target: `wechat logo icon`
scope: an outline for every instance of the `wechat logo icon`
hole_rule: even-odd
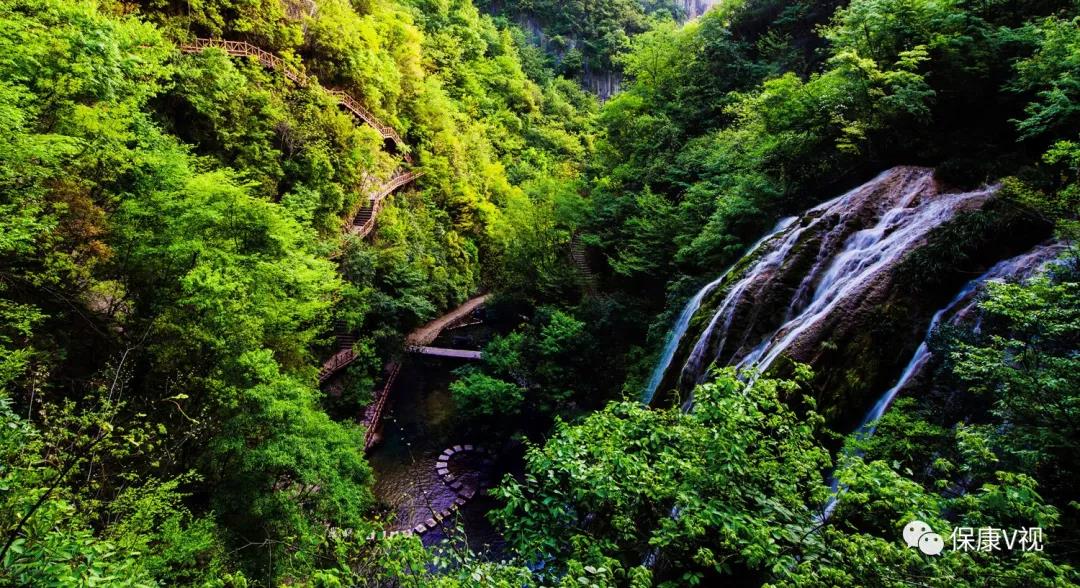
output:
[[[903,534],[904,540],[908,547],[916,547],[924,554],[933,556],[941,553],[944,548],[944,542],[942,537],[938,534],[932,531],[927,523],[917,520],[913,520],[904,527]]]

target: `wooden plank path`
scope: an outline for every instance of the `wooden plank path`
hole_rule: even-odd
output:
[[[478,360],[482,358],[482,352],[480,351],[445,348],[426,346],[411,346],[406,349],[411,353],[421,355],[459,359]]]
[[[577,269],[579,282],[587,293],[591,295],[595,295],[598,289],[598,280],[595,274],[590,267],[584,245],[581,241],[579,234],[575,233],[572,237],[570,244],[570,251],[571,259]]]
[[[421,177],[425,173],[417,171],[396,173],[389,181],[378,188],[375,193],[370,196],[366,205],[357,212],[348,230],[352,233],[362,238],[367,236],[373,230],[378,212],[385,198],[396,189]]]
[[[490,296],[486,294],[472,298],[448,313],[416,329],[406,337],[406,349],[426,347],[436,339],[440,333],[456,322],[466,318],[478,307],[485,303]],[[324,383],[339,371],[351,364],[356,358],[350,346],[339,350],[325,362],[319,372],[319,384]]]
[[[210,48],[217,48],[232,56],[248,56],[256,58],[264,67],[281,72],[288,79],[303,86],[317,84],[310,76],[294,68],[276,55],[248,42],[210,38],[196,38],[193,42],[180,44],[180,50],[185,53],[198,53]],[[346,92],[335,89],[327,89],[328,93],[335,97],[343,107],[379,132],[383,139],[393,140],[404,153],[407,146],[395,129],[383,123],[355,98]]]
[[[388,366],[388,375],[381,389],[376,392],[373,402],[365,408],[362,421],[365,428],[364,451],[370,450],[378,439],[377,431],[384,409],[400,370],[400,363],[394,362]]]
[[[441,332],[460,321],[467,320],[471,313],[488,299],[490,295],[482,295],[473,298],[446,314],[413,331],[406,337],[406,351],[429,355],[471,360],[480,359],[483,354],[478,351],[446,349],[426,346],[438,337]],[[392,388],[400,372],[401,365],[395,361],[387,365],[383,386],[375,393],[373,402],[364,409],[361,421],[365,426],[365,450],[369,450],[378,440],[376,432]],[[341,348],[324,363],[318,373],[318,381],[320,386],[357,359],[351,345]],[[339,343],[351,340],[339,334],[337,338]]]
[[[179,45],[183,53],[198,53],[211,48],[219,49],[232,56],[246,56],[255,58],[266,68],[281,72],[288,79],[302,86],[319,85],[315,79],[292,67],[284,60],[276,55],[248,42],[209,38],[197,38],[192,42]],[[363,202],[363,206],[352,215],[347,227],[347,231],[363,238],[372,232],[383,199],[398,188],[411,182],[422,176],[424,172],[412,171],[405,172],[399,170],[386,182],[382,184]],[[343,90],[324,88],[343,107],[359,119],[376,130],[384,140],[392,140],[408,163],[412,162],[407,146],[395,129],[383,123],[358,100]],[[345,361],[340,367],[347,365],[350,361]]]
[[[489,299],[490,295],[486,294],[470,299],[452,311],[436,319],[413,331],[406,339],[406,346],[426,346],[431,344],[438,336],[444,330],[454,323],[465,318]]]

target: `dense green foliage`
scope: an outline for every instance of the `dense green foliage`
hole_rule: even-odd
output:
[[[887,165],[915,162],[937,163],[940,181],[968,185],[1009,175],[999,203],[934,235],[933,247],[905,261],[904,271],[925,276],[926,285],[955,279],[992,224],[1030,215],[1056,224],[1061,238],[1076,237],[1076,148],[1076,6],[1068,3],[853,1],[845,5],[750,1],[733,3],[685,26],[663,25],[632,39],[632,51],[620,58],[632,82],[601,109],[590,193],[594,209],[585,238],[608,264],[604,282],[616,299],[644,322],[666,297],[674,311],[701,276],[714,276],[780,215],[795,212]],[[499,515],[508,537],[526,554],[548,563],[548,577],[574,576],[584,566],[608,571],[617,585],[719,583],[727,575],[752,585],[908,585],[1070,585],[1074,582],[1076,497],[1072,457],[1078,442],[1071,425],[1080,388],[1075,378],[1075,273],[1060,271],[1053,278],[994,288],[982,308],[980,335],[960,326],[936,356],[945,358],[936,393],[919,402],[901,402],[870,440],[851,439],[835,474],[843,489],[827,522],[814,526],[812,513],[796,514],[819,498],[820,482],[766,454],[738,454],[747,437],[814,423],[813,413],[801,412],[760,431],[757,421],[731,434],[721,421],[682,436],[678,432],[714,409],[714,389],[739,389],[729,373],[697,393],[693,414],[614,406],[575,425],[559,425],[555,439],[530,450],[525,478],[503,487],[508,505]],[[1043,527],[1048,545],[1043,553],[959,553],[933,560],[897,541],[901,527],[914,517],[928,522],[946,538],[954,527]],[[796,508],[761,516],[767,499],[740,507],[743,498],[766,486],[769,501],[786,495],[770,486],[782,479],[801,490]],[[772,474],[732,495],[717,487]],[[827,432],[806,433],[807,449],[832,442]],[[672,319],[666,313],[654,323],[656,340]],[[753,386],[740,410],[760,406]],[[776,523],[754,534],[761,517]],[[640,383],[632,376],[624,387],[632,394]]]
[[[483,0],[477,4],[494,11],[538,24],[543,38],[543,47],[552,54],[545,59],[562,74],[572,78],[584,73],[603,73],[615,71],[619,66],[616,57],[630,46],[630,38],[649,29],[661,19],[682,18],[682,8],[677,0],[578,0],[567,2],[548,0]]]
[[[462,416],[482,427],[506,433],[506,416],[525,416],[536,430],[545,430],[549,417],[561,411],[568,411],[576,403],[595,401],[601,381],[581,382],[578,375],[592,371],[586,366],[595,361],[604,361],[599,340],[586,332],[586,324],[561,311],[542,307],[531,325],[527,324],[507,336],[494,338],[485,348],[482,367],[468,366],[460,369],[464,377],[451,385],[451,392]]]
[[[727,11],[715,11],[682,28],[664,27],[634,38],[634,49],[623,59],[632,78],[629,88],[606,104],[600,116],[599,164],[592,194],[597,210],[593,241],[611,260],[612,276],[630,292],[644,292],[653,300],[664,293],[659,287],[681,274],[715,273],[779,215],[805,209],[807,205],[890,164],[921,162],[942,163],[942,174],[952,181],[975,182],[1032,164],[1044,146],[1057,139],[1069,139],[1068,60],[1055,72],[1045,60],[1064,41],[1062,20],[1042,18],[1067,9],[1068,4],[1039,3],[1024,12],[1006,1],[971,10],[964,2],[852,2],[819,29],[821,11],[789,11],[781,20],[759,23],[768,2],[744,2]],[[770,36],[816,36],[820,30],[821,42],[791,38],[792,46],[823,44],[826,59],[806,77],[759,49]],[[1064,178],[1042,175],[1058,189]],[[1053,117],[1053,125],[1039,122],[1043,115]]]
[[[109,3],[12,0],[0,5],[0,72],[2,252],[0,383],[3,426],[3,583],[57,584],[230,582],[270,584],[355,562],[357,543],[335,541],[335,527],[366,536],[373,504],[360,426],[329,418],[313,379],[327,328],[336,315],[362,334],[351,388],[353,401],[362,398],[401,332],[472,293],[485,276],[526,283],[514,273],[537,271],[506,261],[540,255],[554,259],[573,231],[574,216],[554,216],[558,208],[574,207],[576,175],[590,146],[586,135],[592,100],[566,81],[539,86],[524,77],[512,41],[469,3],[359,6],[329,1],[301,20],[286,19],[281,4],[202,3],[194,10],[177,11],[168,3],[148,2],[141,12]],[[395,198],[380,215],[374,242],[339,236],[367,190],[399,164],[376,133],[341,111],[321,86],[300,87],[251,60],[230,58],[218,50],[182,56],[175,45],[195,34],[247,39],[357,96],[407,137],[426,174],[420,191]],[[563,292],[569,276],[551,263],[550,291]],[[339,250],[340,275],[325,257]]]
[[[972,319],[934,335],[935,381],[922,395],[897,402],[869,440],[830,430],[815,404],[810,371],[798,365],[787,380],[719,370],[694,393],[693,411],[610,401],[622,390],[635,396],[661,334],[688,291],[732,263],[766,226],[894,163],[938,165],[938,180],[955,186],[1002,180],[1000,201],[946,228],[902,266],[930,289],[975,268],[969,251],[989,238],[985,227],[1019,217],[1055,228],[1070,244],[1080,233],[1080,21],[1076,2],[997,0],[731,0],[698,20],[677,26],[678,2],[482,2],[483,9],[537,18],[557,59],[534,47],[521,29],[465,0],[141,0],[0,0],[0,584],[43,586],[458,586],[907,585],[1067,586],[1077,584],[1080,291],[1075,250],[1062,267],[1025,283],[992,285]],[[480,438],[526,444],[524,466],[504,480],[492,515],[508,545],[495,562],[456,539],[430,549],[406,535],[366,539],[383,524],[357,416],[409,330],[481,290],[495,290],[494,313],[514,319],[449,386],[458,414]],[[1042,527],[1046,551],[923,555],[899,541],[900,529],[916,517],[947,537],[955,527]],[[317,82],[303,86],[255,61],[213,49],[187,54],[178,48],[198,36],[244,40],[273,53]],[[409,166],[424,176],[386,200],[368,239],[345,231],[373,188]],[[338,387],[321,391],[316,375],[336,329],[356,333],[356,358]],[[572,80],[582,71],[625,72],[628,87],[601,106]],[[339,107],[331,89],[347,91],[405,138],[396,146]],[[568,249],[576,238],[599,276],[600,293],[584,285]],[[830,475],[840,484],[834,511],[824,518]]]

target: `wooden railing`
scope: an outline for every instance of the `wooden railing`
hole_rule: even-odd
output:
[[[411,182],[422,176],[425,172],[410,171],[396,174],[387,182],[379,187],[370,197],[366,206],[358,212],[349,228],[350,232],[363,238],[367,236],[373,230],[376,217],[386,197],[398,188]]]
[[[322,366],[318,374],[318,380],[320,384],[324,383],[340,370],[345,368],[355,360],[356,356],[351,347],[348,347],[337,352],[328,360]]]
[[[369,450],[375,442],[376,433],[380,423],[384,409],[400,370],[401,364],[396,362],[390,366],[389,373],[381,390],[376,396],[374,403],[366,409],[363,421],[365,427],[364,450]]]
[[[424,175],[423,171],[410,171],[395,174],[387,183],[382,185],[372,197],[373,200],[381,200],[398,188],[415,180]]]
[[[206,38],[196,38],[193,42],[180,45],[181,52],[198,53],[210,48],[221,49],[230,56],[253,56],[266,68],[281,72],[288,79],[305,87],[313,83],[312,78],[291,66],[278,56],[248,42]],[[357,214],[349,230],[363,237],[371,232],[379,209],[385,198],[395,190],[419,178],[424,172],[398,172],[369,196],[362,224],[356,224]],[[341,90],[327,89],[328,93],[335,97],[341,105],[356,117],[376,130],[384,140],[392,139],[407,162],[412,161],[401,138],[393,128],[384,124],[351,95]],[[377,428],[394,383],[400,371],[400,364],[395,362],[390,366],[385,383],[372,404],[366,408],[363,420],[366,429],[364,443],[367,450],[374,444]],[[355,361],[357,357],[351,346],[342,347],[322,365],[318,373],[318,383],[323,384],[337,373]],[[297,11],[295,18],[303,15]],[[346,341],[338,337],[340,344]]]
[[[248,42],[208,38],[196,38],[193,43],[180,44],[181,51],[187,53],[197,53],[209,48],[221,49],[231,56],[253,56],[266,68],[282,72],[286,78],[304,86],[312,84],[312,78],[290,66],[278,56]],[[355,116],[376,130],[383,139],[391,139],[404,154],[406,146],[399,134],[391,127],[383,123],[354,97],[342,90],[328,89],[327,91],[337,99],[339,103]],[[411,159],[405,154],[407,162]]]
[[[340,104],[363,121],[377,130],[384,139],[392,139],[398,146],[403,146],[404,142],[393,128],[382,123],[356,99],[349,94],[341,90],[327,90],[332,95],[337,98]]]

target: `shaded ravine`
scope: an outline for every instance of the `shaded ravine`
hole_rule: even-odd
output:
[[[465,446],[478,447],[476,441],[469,433],[467,425],[457,418],[449,384],[456,378],[452,371],[461,365],[459,361],[415,355],[408,358],[384,416],[381,440],[367,455],[375,475],[374,494],[388,510],[384,529],[390,532],[406,532],[421,536],[426,546],[457,536],[453,531],[458,524],[462,525],[469,544],[476,552],[499,553],[504,542],[484,515],[495,503],[483,490],[503,475],[503,464],[488,452],[464,451]]]

